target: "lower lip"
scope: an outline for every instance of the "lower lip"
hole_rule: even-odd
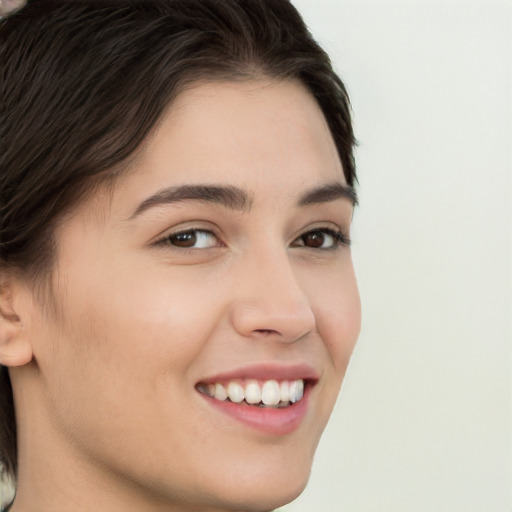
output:
[[[299,428],[308,410],[308,402],[310,391],[310,387],[306,386],[303,397],[300,401],[285,408],[278,408],[251,406],[243,402],[238,404],[228,401],[219,401],[200,392],[201,396],[213,407],[225,414],[246,425],[265,434],[275,436],[281,436],[290,434]]]

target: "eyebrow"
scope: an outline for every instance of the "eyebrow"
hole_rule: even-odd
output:
[[[165,204],[171,204],[191,200],[218,204],[236,211],[249,211],[254,200],[246,190],[233,186],[205,185],[184,185],[162,189],[143,201],[137,208],[130,219],[134,218],[153,207]],[[297,202],[297,206],[304,207],[341,199],[348,199],[355,207],[358,203],[357,195],[353,187],[336,182],[318,187],[308,191],[300,196]]]
[[[240,188],[233,186],[195,185],[184,185],[180,186],[166,188],[159,191],[142,202],[137,208],[131,218],[133,218],[152,207],[164,204],[169,204],[182,202],[188,200],[193,200],[218,204],[222,205],[230,209],[238,211],[245,211],[250,209],[252,201],[247,192]]]
[[[309,191],[301,195],[297,203],[299,207],[303,207],[332,201],[340,199],[346,199],[350,201],[354,207],[358,205],[358,198],[355,189],[351,186],[337,182],[324,185]]]

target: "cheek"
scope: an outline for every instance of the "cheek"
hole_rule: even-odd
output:
[[[211,306],[217,302],[204,291],[201,280],[191,280],[190,276],[162,271],[154,272],[147,269],[136,272],[134,264],[130,273],[122,272],[122,266],[115,267],[109,273],[84,276],[75,272],[61,291],[62,323],[46,327],[45,338],[49,344],[42,355],[42,366],[47,382],[45,404],[57,430],[77,442],[96,458],[127,466],[150,434],[155,444],[168,446],[178,452],[183,436],[193,428],[182,413],[177,415],[194,389],[194,369],[203,356],[205,345],[217,323],[219,312]],[[161,437],[172,432],[171,439]]]
[[[336,373],[342,377],[346,370],[349,360],[358,338],[361,326],[361,307],[360,298],[353,268],[351,264],[341,271],[335,272],[327,279],[315,281],[312,285],[313,300],[312,300],[320,336],[324,342],[335,367]]]
[[[202,273],[192,267],[177,270],[163,263],[149,265],[135,257],[134,261],[121,261],[109,266],[112,270],[89,280],[68,283],[68,309],[71,318],[66,343],[73,341],[84,354],[81,360],[87,361],[86,366],[74,358],[74,364],[79,365],[82,378],[90,383],[89,390],[79,389],[77,393],[100,393],[103,407],[118,410],[122,414],[131,415],[134,408],[151,413],[151,408],[163,408],[159,401],[167,401],[171,390],[178,396],[185,396],[194,388],[198,366],[208,353],[207,345],[222,316],[221,304],[225,302],[225,293],[210,271]],[[77,347],[71,347],[70,352],[75,351]]]
[[[323,398],[319,402],[319,417],[326,419],[322,426],[322,430],[331,414],[337,399],[341,385],[360,331],[361,321],[361,313],[360,300],[355,276],[351,265],[343,271],[335,271],[327,278],[313,280],[310,287],[310,295],[319,334],[325,348],[330,364],[326,364],[324,378],[320,384]]]
[[[136,369],[139,374],[146,373],[154,377],[171,369],[179,373],[184,372],[199,352],[207,334],[208,324],[205,317],[208,310],[205,296],[183,287],[178,280],[163,281],[161,275],[154,278],[150,275],[138,280],[132,274],[130,278],[122,275],[96,284],[95,289],[74,298],[70,296],[69,305],[77,305],[72,314],[73,320],[68,323],[72,335],[80,339],[79,343],[101,367],[114,369],[118,375]]]
[[[133,407],[151,403],[156,399],[152,394],[157,386],[171,374],[174,381],[183,385],[187,370],[200,352],[211,322],[206,319],[208,308],[204,294],[195,293],[194,286],[185,288],[179,279],[166,279],[165,272],[153,273],[136,265],[117,261],[108,266],[110,272],[78,272],[71,267],[67,273],[68,278],[59,291],[58,298],[62,311],[61,322],[55,327],[46,327],[48,346],[42,353],[42,365],[46,369],[53,391],[62,390],[59,400],[68,395],[68,406],[81,401],[89,407],[109,409],[114,403],[117,410],[124,409],[128,413]],[[129,266],[130,272],[124,271]]]

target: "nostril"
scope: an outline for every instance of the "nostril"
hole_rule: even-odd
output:
[[[234,303],[229,316],[232,325],[237,332],[248,338],[254,337],[263,340],[275,339],[277,341],[296,341],[315,329],[316,320],[313,312],[306,297],[283,297],[276,293],[271,294],[265,293],[255,293],[252,288],[249,288],[245,297],[238,297]]]

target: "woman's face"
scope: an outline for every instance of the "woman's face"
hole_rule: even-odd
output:
[[[294,498],[306,485],[315,449],[332,409],[360,328],[360,304],[348,240],[353,209],[336,149],[325,121],[311,94],[294,82],[250,81],[233,83],[202,83],[182,93],[158,126],[129,173],[110,191],[101,192],[62,223],[58,231],[58,258],[53,278],[58,313],[34,323],[34,358],[38,365],[40,392],[31,406],[38,413],[38,426],[52,460],[59,459],[64,481],[72,478],[74,489],[93,488],[101,504],[145,506],[144,510],[163,510],[164,504],[197,510],[271,509]]]

